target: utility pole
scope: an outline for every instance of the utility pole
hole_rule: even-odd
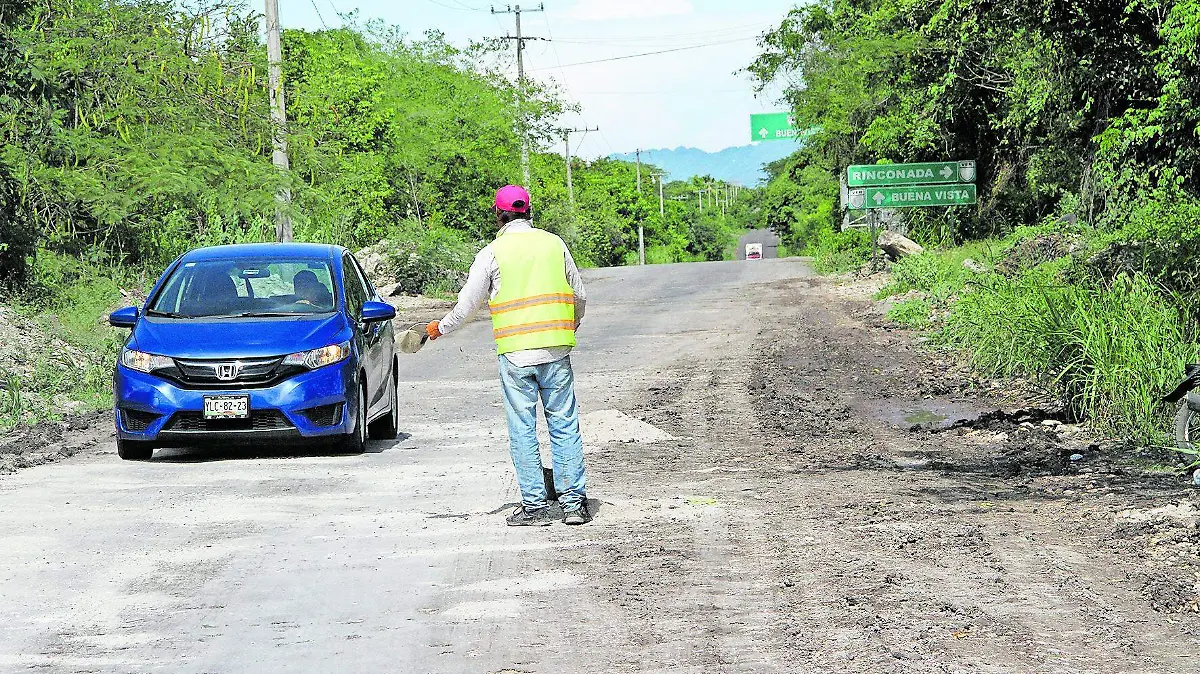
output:
[[[282,58],[278,0],[265,0],[265,12],[269,73],[269,95],[273,132],[273,164],[280,171],[286,175],[289,170],[289,163],[286,133],[286,115],[284,94],[282,86]],[[275,217],[276,231],[276,241],[281,242],[292,242],[292,223],[288,211],[291,201],[290,189],[284,185],[278,193]]]
[[[571,162],[572,158],[570,143],[570,133],[586,133],[592,131],[599,131],[599,126],[594,128],[574,129],[562,129],[562,135],[564,140],[566,165],[566,179],[569,196],[569,200],[572,211],[575,209],[575,200],[573,191],[572,170]]]
[[[644,225],[639,217],[638,228],[639,260],[639,265],[645,265],[644,230]],[[636,151],[637,181],[637,189],[639,196],[639,202],[642,191],[642,183],[640,154],[641,152],[639,147]]]
[[[640,148],[636,152],[637,180],[637,189],[640,195],[642,189],[641,169],[640,156]]]
[[[524,99],[525,81],[524,58],[525,42],[529,40],[547,40],[543,38],[522,36],[521,15],[522,11],[531,12],[544,12],[544,4],[540,4],[537,9],[522,10],[520,5],[509,6],[504,10],[498,11],[492,6],[491,14],[515,14],[515,35],[501,38],[507,40],[515,40],[517,53],[518,74],[517,93],[518,117],[518,125],[521,138],[521,157],[524,185],[527,189],[531,188],[529,157],[528,132],[525,113]]]
[[[663,188],[664,178],[665,174],[661,173],[656,174],[658,181],[658,193],[660,205],[660,218],[665,219],[665,214]]]
[[[704,206],[704,196],[703,198],[704,193],[703,189],[698,189],[697,194],[698,194],[699,208],[699,212],[703,214]]]

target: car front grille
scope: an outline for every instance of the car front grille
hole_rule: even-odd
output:
[[[160,415],[135,410],[125,409],[121,409],[122,421],[126,430],[136,432],[142,432],[146,430],[148,426],[158,420]]]
[[[233,387],[249,385],[260,385],[272,383],[282,374],[282,357],[229,360],[197,360],[175,359],[175,370],[176,378],[183,383],[207,387]]]
[[[333,426],[341,421],[342,402],[337,404],[325,405],[300,411],[314,426],[323,427]]]
[[[154,371],[154,375],[166,378],[184,389],[203,390],[228,390],[264,388],[276,385],[287,378],[305,372],[304,366],[284,365],[282,357],[263,358],[230,360],[209,360],[175,359],[171,367]],[[233,373],[232,378],[222,379],[220,375],[228,376],[231,368]]]
[[[294,428],[293,424],[278,410],[264,410],[262,411],[252,411],[249,419],[204,419],[202,412],[177,412],[164,430],[170,432],[203,433],[208,432],[236,432],[289,430]]]

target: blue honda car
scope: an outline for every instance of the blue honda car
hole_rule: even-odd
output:
[[[110,325],[132,329],[115,369],[114,386],[118,454],[124,460],[150,460],[154,448],[222,444],[327,442],[348,453],[362,453],[366,439],[395,439],[398,420],[396,353],[393,328],[394,308],[383,302],[350,252],[340,247],[314,244],[247,244],[195,249],[174,261],[155,285],[143,307],[127,307],[110,314]]]

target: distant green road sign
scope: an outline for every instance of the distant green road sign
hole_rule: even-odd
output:
[[[769,113],[765,114],[751,114],[751,141],[786,140],[795,140],[805,135],[804,131],[796,127],[794,119],[790,113]]]
[[[885,209],[963,205],[975,204],[977,200],[976,186],[971,184],[959,185],[928,185],[885,187],[869,187],[850,190],[848,196],[849,208],[854,210],[867,209]]]
[[[975,162],[971,160],[959,161],[923,163],[867,165],[851,165],[847,171],[847,186],[852,187],[928,184],[974,183],[976,177]]]

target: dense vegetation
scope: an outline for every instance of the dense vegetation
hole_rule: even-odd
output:
[[[1200,114],[1200,4],[1195,0],[1017,0],[1000,3],[977,0],[826,0],[795,10],[762,40],[764,52],[749,68],[761,83],[793,82],[786,95],[798,118],[818,131],[803,152],[775,165],[763,198],[765,215],[790,243],[807,246],[830,267],[850,268],[866,258],[869,243],[861,232],[840,232],[839,177],[850,163],[977,159],[980,203],[975,206],[906,212],[911,233],[923,243],[947,248],[966,244],[971,255],[1000,269],[978,275],[956,267],[968,252],[950,251],[903,263],[894,291],[918,290],[925,312],[908,303],[900,313],[937,329],[944,341],[970,349],[979,364],[1000,373],[1035,375],[1077,412],[1105,430],[1147,442],[1160,438],[1169,412],[1154,399],[1196,353],[1191,310],[1200,289],[1200,275],[1194,262],[1200,250],[1200,143],[1197,137]],[[1051,240],[1070,242],[1051,255],[1004,265],[1006,258]]]
[[[0,3],[0,298],[89,353],[111,357],[120,337],[96,320],[106,311],[137,296],[171,258],[196,245],[273,239],[276,192],[290,187],[296,239],[361,247],[384,240],[405,291],[452,291],[474,252],[492,235],[491,195],[498,186],[521,179],[515,86],[489,66],[510,58],[497,44],[455,48],[434,32],[413,40],[398,29],[374,23],[318,32],[286,30],[283,39],[291,171],[282,175],[270,163],[273,129],[268,112],[266,55],[257,14],[239,1],[105,0],[6,0]],[[538,223],[564,235],[582,265],[614,265],[637,261],[637,224],[645,224],[648,263],[721,258],[730,252],[746,208],[721,218],[713,208],[700,213],[696,200],[668,200],[661,218],[650,166],[644,166],[644,190],[638,193],[634,164],[606,160],[573,162],[577,209],[569,206],[555,120],[567,108],[555,88],[531,83],[524,97],[525,124],[533,144],[533,192]],[[0,358],[0,427],[44,408],[27,395],[31,381],[50,381]],[[77,396],[93,402],[106,377],[88,375],[63,384],[68,389],[89,388]],[[666,196],[689,194],[696,184],[667,184]]]

